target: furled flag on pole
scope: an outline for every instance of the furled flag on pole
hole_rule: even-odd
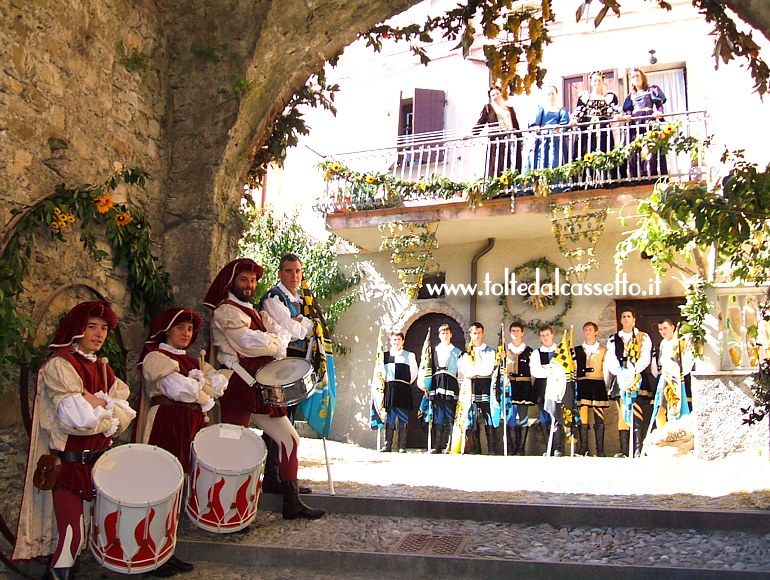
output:
[[[328,437],[331,428],[336,398],[336,377],[330,331],[316,299],[305,280],[302,280],[303,315],[314,321],[314,337],[317,347],[314,352],[313,366],[320,378],[310,396],[299,404],[300,411],[305,417],[309,425],[323,437]]]
[[[666,411],[665,419],[669,421],[677,420],[690,413],[689,406],[687,400],[684,379],[682,375],[682,352],[685,346],[684,342],[679,339],[678,330],[675,330],[673,338],[675,346],[670,358],[660,361],[661,369],[654,405],[650,430],[653,422],[658,422],[658,409],[662,408]]]
[[[377,354],[371,388],[370,426],[372,430],[383,429],[387,416],[384,404],[385,375],[384,358],[384,349],[380,336],[378,337]]]
[[[492,375],[490,398],[490,412],[492,419],[492,423],[495,428],[499,426],[502,412],[500,401],[500,395],[502,388],[501,379],[505,371],[505,340],[502,324],[500,334],[498,345],[496,352],[495,368]]]
[[[425,423],[431,424],[433,420],[433,406],[429,398],[432,382],[432,375],[433,371],[432,364],[432,348],[430,344],[430,329],[429,327],[423,345],[417,379],[417,385],[423,392],[423,396],[418,411],[418,417],[422,417]]]
[[[565,330],[555,355],[551,361],[552,369],[547,383],[545,397],[545,408],[551,415],[555,417],[556,403],[561,403],[564,410],[569,409],[571,415],[574,396],[570,393],[573,391],[576,378],[576,366],[573,355],[572,340],[572,329]]]

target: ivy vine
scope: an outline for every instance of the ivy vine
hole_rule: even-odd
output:
[[[133,168],[118,171],[101,184],[70,187],[59,185],[50,196],[34,205],[12,210],[12,218],[4,238],[0,264],[0,390],[12,380],[15,369],[34,358],[35,352],[28,341],[34,330],[34,320],[19,306],[19,297],[24,291],[23,283],[32,259],[35,240],[44,235],[54,243],[68,243],[69,230],[78,224],[82,246],[97,263],[110,255],[100,248],[98,242],[103,235],[112,251],[112,260],[115,267],[127,267],[126,283],[131,295],[130,305],[134,312],[143,311],[146,322],[162,308],[169,306],[172,298],[168,273],[161,268],[157,257],[152,254],[149,222],[141,209],[130,203],[115,203],[111,193],[121,184],[143,187],[149,175],[141,169]]]

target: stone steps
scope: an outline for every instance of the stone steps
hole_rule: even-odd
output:
[[[308,503],[328,510],[330,516],[314,522],[298,521],[286,522],[270,512],[280,512],[281,497],[265,493],[260,500],[260,515],[249,533],[221,535],[204,533],[185,521],[180,532],[177,553],[182,559],[265,570],[288,568],[311,578],[315,572],[352,578],[376,575],[381,578],[428,577],[451,578],[646,578],[655,577],[680,579],[769,578],[770,572],[733,569],[708,556],[692,561],[687,567],[670,565],[666,559],[647,563],[644,548],[635,557],[617,558],[618,546],[607,546],[608,559],[592,556],[586,561],[558,561],[525,546],[528,557],[516,557],[517,550],[505,551],[503,543],[517,544],[517,537],[541,537],[547,527],[560,529],[560,545],[586,540],[592,532],[600,537],[607,528],[632,529],[637,536],[653,543],[660,530],[684,544],[691,536],[721,530],[725,536],[718,540],[735,552],[745,541],[744,534],[752,534],[760,541],[770,528],[770,512],[648,509],[567,505],[473,503],[460,501],[435,501],[332,496],[317,494],[308,497]],[[478,541],[491,527],[498,536],[487,551]],[[577,528],[598,528],[583,532],[583,540],[574,540],[571,530]],[[538,550],[549,550],[546,539]],[[646,539],[647,532],[638,530],[651,530],[652,540]]]

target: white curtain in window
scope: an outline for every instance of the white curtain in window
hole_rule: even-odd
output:
[[[666,96],[667,100],[664,106],[664,111],[668,113],[678,113],[687,111],[686,86],[684,69],[679,68],[667,70],[647,73],[647,78],[650,85],[658,85]]]

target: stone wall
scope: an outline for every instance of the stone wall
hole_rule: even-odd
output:
[[[324,60],[340,51],[360,31],[410,5],[416,0],[381,1],[223,0],[153,2],[149,0],[84,1],[11,0],[0,5],[0,16],[7,25],[0,29],[0,221],[3,225],[0,246],[2,252],[16,223],[12,210],[27,211],[51,194],[57,184],[76,185],[102,182],[119,167],[139,167],[152,175],[145,189],[125,188],[115,192],[116,202],[128,200],[142,208],[151,220],[155,252],[170,273],[175,301],[199,308],[210,279],[234,254],[241,226],[237,214],[250,153],[286,100]],[[98,264],[83,253],[77,227],[66,233],[66,244],[46,242],[46,232],[41,230],[21,301],[25,312],[41,320],[38,340],[43,342],[60,315],[79,300],[103,297],[113,302],[121,320],[122,339],[131,354],[128,368],[132,368],[146,331],[141,315],[131,313],[123,269],[114,269],[107,259]]]

